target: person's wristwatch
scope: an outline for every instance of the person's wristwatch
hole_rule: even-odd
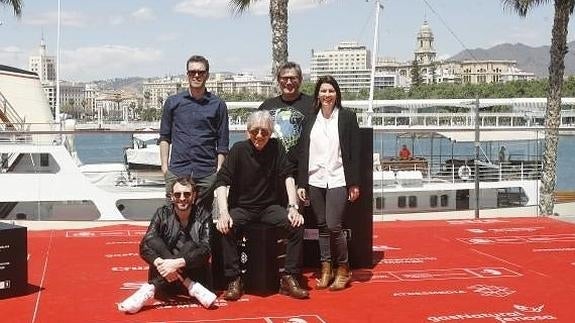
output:
[[[293,209],[299,210],[299,206],[296,204],[288,204],[287,209],[289,210],[291,208],[295,208]]]

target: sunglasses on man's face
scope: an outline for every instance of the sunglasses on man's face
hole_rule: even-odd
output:
[[[266,137],[270,135],[270,131],[266,129],[262,128],[256,128],[249,130],[249,133],[254,137],[258,135],[258,133],[262,133],[260,134],[264,137]]]
[[[183,193],[184,198],[186,198],[186,199],[191,197],[192,193],[190,192],[173,192],[172,194],[175,198],[180,199]]]
[[[188,70],[187,73],[188,76],[190,77],[197,76],[195,75],[202,77],[206,75],[207,71],[205,70]]]

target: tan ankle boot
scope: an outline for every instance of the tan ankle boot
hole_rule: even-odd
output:
[[[334,281],[329,287],[330,291],[335,291],[344,289],[348,286],[351,281],[352,272],[351,271],[348,264],[340,264],[337,270],[336,276]]]
[[[316,286],[316,289],[323,289],[327,288],[334,277],[331,264],[329,261],[327,261],[321,263],[321,276],[319,281]]]

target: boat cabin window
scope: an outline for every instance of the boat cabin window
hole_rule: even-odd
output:
[[[435,208],[438,206],[438,196],[436,195],[431,195],[430,198],[430,207]]]
[[[40,166],[43,167],[48,167],[49,165],[49,154],[43,153],[41,154],[40,155]]]
[[[448,205],[448,198],[449,198],[447,194],[443,194],[442,196],[441,194],[441,207],[447,207]]]
[[[15,154],[4,154],[1,156],[0,169],[0,174],[5,173],[11,173],[20,174],[24,173],[47,174],[54,174],[60,171],[60,167],[52,155],[48,153],[17,153]]]
[[[376,209],[381,209],[385,208],[385,199],[382,197],[377,197],[375,201],[376,205]]]
[[[415,196],[409,196],[409,207],[412,208],[416,208],[417,206],[417,197]]]
[[[405,208],[406,206],[406,201],[407,203],[406,196],[399,196],[398,199],[398,207],[401,208]]]

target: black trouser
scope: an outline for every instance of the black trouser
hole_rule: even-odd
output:
[[[230,215],[233,221],[232,230],[222,237],[222,248],[224,268],[224,275],[228,278],[234,278],[240,275],[240,261],[238,251],[238,241],[242,228],[247,225],[254,222],[259,222],[271,225],[282,229],[287,235],[288,242],[286,247],[285,274],[300,274],[303,261],[303,237],[304,229],[303,225],[298,227],[292,227],[287,215],[287,209],[278,205],[272,205],[262,209],[250,210],[242,208],[231,208]]]
[[[156,293],[169,295],[188,294],[188,292],[182,283],[178,280],[169,283],[165,278],[161,276],[154,265],[150,263],[148,273],[148,282],[156,287]],[[192,241],[188,241],[179,248],[170,251],[162,239],[157,238],[153,239],[149,239],[146,243],[159,254],[162,259],[171,259],[180,258],[187,253],[194,247],[194,243]],[[190,278],[191,280],[199,282],[208,288],[211,288],[211,280],[209,274],[209,263],[206,261],[206,266],[198,268],[184,267],[181,274],[182,278]]]

